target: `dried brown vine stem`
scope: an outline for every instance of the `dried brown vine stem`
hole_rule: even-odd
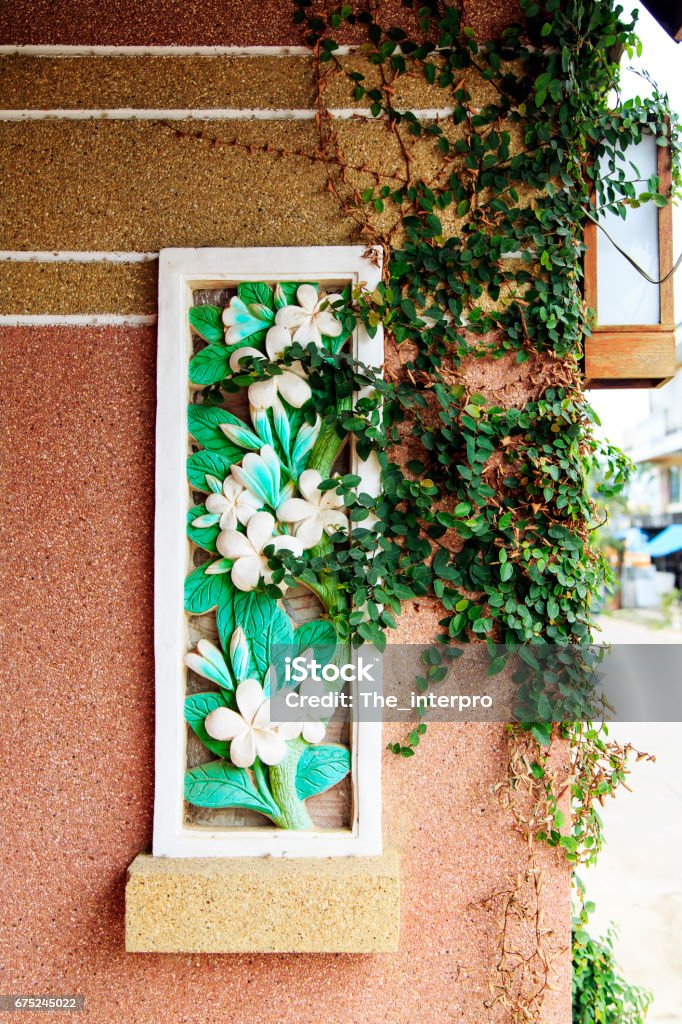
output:
[[[158,121],[158,126],[166,130],[176,137],[203,143],[215,149],[231,148],[253,155],[260,153],[281,158],[293,158],[316,164],[328,165],[328,156],[322,152],[311,152],[298,148],[275,146],[270,143],[249,143],[234,137],[226,139],[213,135],[203,129],[179,127],[176,123],[169,121]],[[347,170],[372,176],[377,184],[387,177],[400,184],[403,180],[400,175],[389,172],[379,172],[366,165],[344,163]]]
[[[559,956],[566,952],[566,947],[558,944],[553,930],[545,925],[542,908],[543,896],[543,877],[531,843],[526,870],[513,878],[509,878],[505,886],[479,902],[478,907],[497,911],[501,924],[496,947],[496,979],[490,983],[491,998],[485,1003],[487,1010],[501,1005],[512,1024],[526,1024],[540,1020],[546,995],[552,990],[551,979],[553,964]]]

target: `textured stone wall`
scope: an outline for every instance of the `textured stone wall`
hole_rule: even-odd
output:
[[[155,313],[156,262],[70,262],[64,258],[48,263],[0,261],[1,369],[5,402],[2,454],[6,476],[2,517],[9,584],[0,597],[8,644],[3,743],[3,991],[86,995],[85,1021],[101,1024],[202,1021],[224,1024],[440,1024],[445,1021],[492,1022],[505,1016],[484,1009],[498,942],[497,914],[477,904],[505,887],[525,863],[525,849],[490,790],[505,771],[505,743],[501,726],[465,724],[433,726],[419,755],[408,761],[384,756],[385,836],[400,852],[403,893],[400,953],[376,955],[130,955],[123,952],[123,891],[128,863],[151,843],[153,780],[152,538],[155,329],[137,320]],[[312,122],[256,121],[52,120],[0,121],[0,250],[153,252],[164,246],[338,244],[353,240],[349,223],[339,218],[317,163],[247,149],[267,143],[315,151]],[[91,57],[53,58],[0,56],[0,109],[310,107],[309,67],[302,57]],[[162,5],[74,6],[17,1],[2,12],[0,39],[6,43],[295,44],[287,4]],[[545,1012],[547,1024],[567,1022],[570,1014],[569,885],[565,866],[551,851],[541,851],[546,891],[545,923],[563,952]],[[397,639],[429,639],[437,612],[424,603],[409,608]],[[379,151],[388,166],[393,157],[372,126],[347,123],[359,158]],[[494,29],[508,13],[473,3],[473,16]],[[241,144],[223,148],[185,136],[199,126],[212,137]],[[505,391],[505,365],[484,372],[489,388]],[[93,328],[80,322],[93,314],[134,319]],[[21,325],[24,315],[47,317],[47,325]],[[401,726],[389,726],[385,740],[401,738]],[[57,324],[63,314],[80,318],[72,327]]]

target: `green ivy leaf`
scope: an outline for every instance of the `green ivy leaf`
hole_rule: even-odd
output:
[[[191,308],[189,312],[189,322],[196,332],[209,343],[223,342],[225,328],[222,319],[222,310],[218,307],[207,305],[199,305]]]
[[[240,807],[258,811],[268,816],[278,813],[274,805],[266,801],[256,789],[249,775],[245,769],[235,767],[223,759],[195,767],[185,773],[184,794],[186,801],[195,806],[210,808]]]
[[[341,746],[331,745],[315,745],[306,747],[298,761],[296,776],[296,791],[299,799],[303,800],[327,790],[337,784],[349,773],[351,765],[349,750]]]

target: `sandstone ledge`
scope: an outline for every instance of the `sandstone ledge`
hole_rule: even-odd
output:
[[[304,953],[327,952],[360,953],[394,952],[398,949],[400,899],[398,854],[392,849],[378,857],[340,858],[157,858],[140,853],[129,868],[126,889],[126,948],[128,952]]]

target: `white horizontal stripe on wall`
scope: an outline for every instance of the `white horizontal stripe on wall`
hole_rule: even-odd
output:
[[[48,44],[38,45],[2,44],[0,48],[0,56],[12,56],[17,55],[43,57],[136,56],[226,56],[230,57],[295,56],[311,56],[311,50],[304,46],[146,46],[117,46],[96,45],[92,46]],[[356,52],[358,46],[338,46],[335,55],[343,56]]]
[[[60,326],[93,326],[100,327],[123,326],[142,326],[155,324],[157,320],[156,314],[142,315],[112,314],[80,314],[58,315],[54,314],[26,315],[0,314],[0,326],[25,326],[29,327]]]
[[[152,252],[96,251],[58,251],[0,250],[0,262],[39,263],[95,263],[102,262],[116,264],[140,263],[158,261],[158,253]]]
[[[318,111],[314,108],[298,109],[243,109],[221,108],[197,109],[162,109],[116,108],[103,110],[88,109],[0,110],[0,121],[13,122],[53,120],[141,120],[145,121],[224,120],[234,121],[253,120],[282,120],[307,121],[316,119]],[[356,118],[375,119],[368,108],[341,108],[328,111],[332,116],[340,120]],[[451,115],[454,108],[416,110],[412,111],[419,120],[436,120]]]

